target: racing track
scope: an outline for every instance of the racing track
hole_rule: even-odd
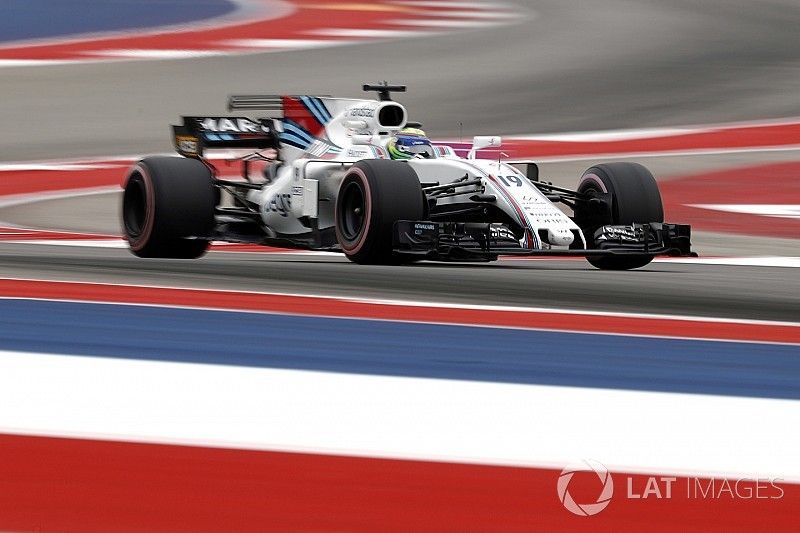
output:
[[[519,25],[351,47],[220,58],[4,70],[0,113],[6,125],[0,134],[0,159],[12,161],[169,150],[167,124],[181,113],[222,111],[226,93],[264,91],[352,93],[362,81],[384,78],[408,83],[412,91],[401,99],[435,136],[456,135],[461,120],[466,133],[584,130],[697,123],[796,115],[797,50],[800,10],[793,1],[773,1],[766,7],[748,1],[620,1],[586,2],[541,0],[524,3],[536,14]],[[794,269],[656,263],[641,273],[606,273],[594,271],[581,261],[511,262],[480,266],[426,264],[407,268],[362,268],[329,257],[215,254],[196,262],[138,261],[119,250],[3,245],[0,249],[0,275],[153,284],[480,302],[796,320],[800,302],[795,291],[784,290],[797,278]],[[113,221],[112,197],[100,195],[0,213],[1,220],[53,227],[79,213],[94,213],[81,223],[106,232]],[[721,245],[709,237],[703,242],[740,252],[759,240],[723,237]],[[672,164],[683,170],[701,159],[675,158]],[[482,75],[470,76],[467,69],[479,64]],[[790,240],[765,241],[781,247]],[[752,251],[764,254],[763,242]]]
[[[411,90],[400,99],[434,136],[457,136],[462,121],[464,134],[599,130],[719,122],[799,115],[796,95],[800,10],[794,0],[760,2],[709,0],[697,3],[686,0],[605,0],[588,3],[577,0],[530,0],[518,3],[532,11],[531,16],[515,25],[356,46],[255,55],[152,62],[128,62],[4,70],[0,85],[3,127],[0,133],[0,160],[15,161],[82,156],[158,152],[171,149],[167,125],[180,114],[223,112],[227,94],[260,92],[313,93],[351,95],[365,80],[397,80],[408,84]]]
[[[184,61],[130,63],[6,71],[2,93],[14,95],[0,103],[1,114],[15,128],[3,130],[1,158],[15,160],[107,153],[167,150],[166,123],[180,112],[220,110],[227,92],[273,88],[351,93],[362,80],[387,78],[407,82],[413,91],[402,99],[434,134],[455,134],[455,117],[463,121],[466,132],[518,132],[720,121],[795,114],[793,95],[785,92],[796,71],[796,10],[790,2],[774,2],[766,10],[745,2],[705,2],[699,7],[686,2],[621,2],[608,0],[602,3],[527,2],[537,16],[527,23],[506,28],[406,41],[305,52]],[[800,299],[783,288],[793,279],[795,270],[662,264],[631,274],[595,272],[581,262],[505,262],[489,266],[421,265],[410,268],[360,268],[329,257],[217,254],[195,263],[141,262],[120,251],[5,245],[2,249],[0,272],[3,276],[52,277],[120,282],[425,299],[784,319],[795,319]],[[101,212],[88,223],[100,232],[114,224],[108,208],[111,197],[97,196],[29,210],[27,216],[9,218],[13,222],[39,217],[45,226],[76,212]],[[358,79],[340,75],[342,54],[348,63],[360,65]],[[478,64],[489,73],[476,79],[457,71]],[[442,65],[452,65],[449,80],[434,75]],[[769,72],[770,85],[752,83]],[[503,99],[490,96],[499,83]],[[503,52],[508,46],[517,51],[511,58]],[[204,72],[202,85],[193,82]]]
[[[427,264],[408,267],[359,267],[339,258],[276,254],[269,255],[215,252],[198,262],[152,261],[142,262],[123,250],[100,250],[81,248],[7,244],[0,247],[0,277],[12,277],[153,285],[334,295],[338,296],[467,303],[668,314],[678,314],[794,321],[800,306],[800,294],[786,289],[797,282],[796,268],[772,268],[658,263],[636,273],[598,272],[582,261],[505,261],[485,266]]]
[[[176,291],[95,285],[4,282],[24,299],[4,298],[1,387],[4,425],[22,430],[0,437],[0,468],[13,483],[0,483],[0,501],[9,529],[42,529],[30,509],[61,523],[108,531],[108,524],[139,524],[131,529],[237,529],[230,517],[268,516],[274,527],[330,529],[324,515],[357,517],[351,524],[397,524],[488,529],[503,524],[550,530],[588,525],[562,509],[554,490],[558,470],[488,468],[479,460],[488,450],[512,464],[595,456],[616,464],[696,471],[798,473],[795,428],[786,421],[796,417],[797,346],[769,344],[798,338],[795,325],[609,316],[609,311],[794,321],[800,316],[797,268],[657,262],[638,272],[599,272],[580,260],[506,260],[487,265],[422,264],[405,267],[362,267],[330,255],[212,251],[199,262],[140,260],[106,240],[98,247],[0,242],[0,277],[345,296],[330,307],[301,298],[199,291],[192,298],[215,310],[148,307]],[[529,0],[532,16],[516,25],[339,48],[196,59],[0,69],[0,161],[50,160],[170,151],[168,124],[180,114],[223,112],[225,96],[232,91],[353,93],[363,81],[386,79],[410,84],[402,99],[434,137],[476,134],[580,131],[709,123],[798,116],[796,90],[800,76],[797,0],[596,0]],[[674,530],[687,516],[721,531],[796,523],[796,484],[782,503],[675,500],[643,506],[618,501],[607,513],[609,530]],[[0,206],[0,241],[11,225],[116,234],[118,193],[103,193]],[[645,158],[664,181],[705,172],[770,164],[797,164],[798,149]],[[699,232],[694,240],[702,255],[800,255],[798,239]],[[472,328],[470,337],[459,334],[466,323],[487,326],[518,311],[466,310],[472,304],[595,310],[601,314],[524,311],[523,330]],[[561,160],[542,165],[547,175],[568,186],[590,162]],[[285,443],[276,450],[308,450],[336,455],[280,454],[209,448],[230,443]],[[464,309],[376,304],[368,298],[458,302]],[[648,328],[599,336],[563,332],[570,329],[610,332],[608,322],[651,323]],[[268,357],[293,357],[298,331],[315,347],[285,368]],[[539,327],[583,345],[551,349]],[[401,457],[403,461],[362,460],[337,455],[370,444],[366,457]],[[303,317],[241,313],[248,298],[261,311],[327,315]],[[224,525],[215,523],[220,483],[225,483]],[[478,466],[427,461],[475,456]],[[224,367],[206,354],[244,362],[243,367]],[[421,427],[452,440],[417,439]],[[420,453],[420,444],[438,444],[447,453]],[[90,305],[72,299],[107,300],[130,304]],[[376,491],[394,508],[371,507]],[[63,492],[57,500],[28,481]],[[42,429],[74,438],[41,439]],[[149,511],[127,516],[133,500]],[[33,289],[57,302],[27,299]],[[160,360],[181,356],[199,365]],[[747,332],[787,330],[751,338]],[[690,340],[662,339],[658,335],[696,337]],[[348,322],[330,319],[336,308]],[[193,445],[160,447],[143,442]],[[478,77],[465,70],[479,65]]]

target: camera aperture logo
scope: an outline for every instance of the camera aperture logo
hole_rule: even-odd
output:
[[[558,479],[557,490],[560,501],[567,510],[576,515],[583,516],[590,516],[598,514],[608,506],[613,495],[614,489],[613,479],[607,468],[599,462],[591,460],[585,460],[584,462],[568,466],[563,469]],[[569,491],[569,484],[575,474],[582,472],[595,473],[602,484],[602,489],[594,502],[580,503],[575,501]]]
[[[623,478],[624,493],[617,497],[628,503],[645,503],[651,500],[670,500],[677,499],[701,501],[724,500],[782,500],[786,493],[781,485],[782,478],[755,477],[687,477],[642,475],[626,475],[618,473],[618,478]],[[614,482],[611,474],[602,463],[592,460],[584,460],[583,462],[570,465],[562,470],[557,481],[557,491],[560,502],[567,511],[579,516],[591,516],[599,514],[609,505],[614,494]],[[580,481],[574,484],[572,494],[570,490],[570,483],[576,475],[581,476]],[[588,494],[586,483],[587,479],[592,482]],[[574,493],[579,494],[581,502],[575,500]],[[599,485],[594,477],[600,480]]]

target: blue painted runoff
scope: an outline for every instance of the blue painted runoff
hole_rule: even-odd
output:
[[[0,299],[0,350],[304,370],[394,376],[405,376],[498,382],[792,399],[800,399],[800,346],[790,345],[669,339],[411,323],[121,305]]]
[[[62,38],[80,34],[141,29],[171,25],[186,24],[229,14],[236,9],[236,4],[229,0],[1,0],[0,5],[0,42],[8,42],[21,40]]]

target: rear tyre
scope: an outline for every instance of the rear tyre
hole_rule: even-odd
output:
[[[149,157],[142,160],[131,169],[125,183],[122,207],[122,225],[132,253],[140,257],[193,259],[202,256],[208,247],[215,223],[214,213],[218,197],[210,170],[198,160],[172,157]]]
[[[407,163],[389,160],[364,160],[356,163],[348,170],[340,186],[335,211],[335,229],[337,240],[346,256],[353,262],[364,264],[396,264],[410,261],[414,259],[393,252],[393,226],[397,220],[422,220],[425,215],[425,198],[417,174]]]
[[[578,192],[592,196],[603,196],[608,193],[610,200],[610,209],[601,213],[583,213],[579,207],[575,215],[587,239],[592,240],[595,232],[601,225],[626,225],[637,223],[663,222],[664,218],[662,201],[656,180],[647,168],[637,163],[618,162],[596,165],[587,170],[582,177],[577,188]],[[588,262],[599,269],[610,270],[627,270],[643,267],[653,260],[654,255],[642,254],[595,257],[587,257]]]

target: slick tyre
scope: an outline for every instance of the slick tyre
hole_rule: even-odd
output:
[[[407,163],[389,160],[364,160],[356,163],[348,170],[340,186],[335,209],[335,230],[337,240],[342,250],[351,261],[362,264],[396,264],[411,260],[393,251],[393,226],[397,220],[422,220],[425,215],[425,204],[420,182],[416,173]]]
[[[610,209],[600,221],[596,219],[590,227],[582,227],[588,240],[592,240],[595,232],[601,225],[625,225],[637,223],[663,222],[664,218],[662,201],[657,183],[652,174],[646,167],[635,163],[620,162],[595,165],[583,174],[577,189],[578,193],[593,195],[609,193],[611,202]],[[595,257],[587,257],[588,262],[597,268],[605,270],[628,270],[642,267],[650,263],[654,256],[642,254]],[[576,219],[581,219],[581,213],[576,213]]]
[[[210,170],[198,160],[172,157],[148,157],[137,163],[130,171],[125,182],[122,206],[122,224],[131,252],[139,257],[189,259],[200,257],[207,250],[215,223],[214,213],[218,197]]]

